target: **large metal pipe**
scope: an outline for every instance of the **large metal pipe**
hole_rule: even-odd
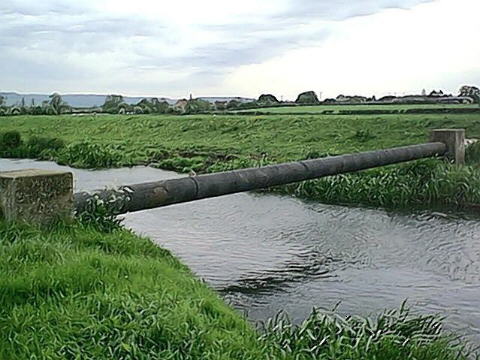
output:
[[[75,194],[74,199],[75,208],[77,213],[82,212],[87,208],[89,202],[94,196],[115,206],[117,214],[154,208],[179,203],[264,188],[361,170],[424,158],[443,155],[446,151],[446,146],[442,141],[423,144],[373,151],[294,162],[204,175],[123,186],[117,189],[95,191],[94,193],[82,192]]]

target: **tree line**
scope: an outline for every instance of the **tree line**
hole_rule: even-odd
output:
[[[373,103],[377,101],[374,97],[368,98],[360,96],[348,96],[340,95],[335,99],[327,99],[321,102],[314,91],[307,91],[299,94],[294,102],[279,101],[273,94],[261,94],[258,99],[251,101],[242,101],[235,99],[227,101],[218,101],[214,103],[198,98],[182,99],[171,105],[167,101],[156,98],[144,98],[134,105],[126,103],[123,96],[114,94],[106,96],[104,103],[100,108],[89,108],[90,112],[101,112],[113,114],[190,114],[207,113],[215,111],[229,111],[255,109],[264,107],[304,105],[310,105],[342,103]],[[53,93],[48,100],[36,105],[33,98],[30,104],[26,104],[24,97],[19,104],[7,106],[5,97],[0,95],[0,116],[5,115],[59,115],[85,111],[86,109],[72,107],[62,99],[61,94]],[[458,97],[480,103],[480,91],[478,87],[465,85],[460,88]],[[443,98],[451,96],[435,91],[430,95],[422,97],[429,98]],[[390,96],[379,99],[378,101],[387,103],[395,98]]]

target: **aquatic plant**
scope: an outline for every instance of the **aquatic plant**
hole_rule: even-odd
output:
[[[435,315],[413,315],[404,303],[400,308],[383,312],[375,318],[367,318],[356,316],[340,316],[336,311],[328,312],[315,309],[301,324],[296,325],[291,322],[287,314],[281,312],[264,324],[261,340],[273,347],[273,359],[343,359],[347,360],[364,359],[400,359],[405,360],[412,359],[460,359],[468,357],[471,353],[463,343],[454,337],[442,332],[442,318]]]
[[[360,204],[371,206],[394,208],[437,206],[466,206],[480,203],[480,169],[468,166],[462,167],[455,166],[439,160],[430,159],[417,161],[407,164],[386,167],[357,173],[340,175],[288,185],[274,189],[274,191],[287,194],[291,193],[299,197],[318,200],[326,203],[347,204]]]
[[[122,161],[123,159],[122,154],[116,149],[112,148],[112,146],[93,143],[85,140],[81,142],[70,144],[63,149],[55,159],[61,164],[66,164],[80,168],[106,168],[120,166],[124,163]]]

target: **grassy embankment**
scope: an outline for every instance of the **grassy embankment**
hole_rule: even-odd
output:
[[[150,241],[118,228],[108,233],[98,231],[95,227],[79,224],[59,225],[46,230],[22,225],[10,225],[0,221],[0,347],[1,360],[26,359],[250,359],[394,359],[441,360],[466,359],[468,355],[460,343],[441,331],[441,322],[434,316],[412,316],[403,310],[386,313],[376,319],[342,318],[327,313],[314,313],[300,326],[294,326],[283,317],[276,318],[261,332],[256,330],[236,313],[165,250],[159,248]]]
[[[138,164],[148,164],[166,169],[186,172],[193,170],[198,173],[220,171],[297,160],[426,142],[430,128],[465,128],[469,138],[480,138],[480,114],[447,114],[409,115],[393,115],[324,116],[318,115],[220,116],[207,115],[175,116],[124,116],[120,115],[90,116],[23,116],[4,118],[0,120],[0,132],[19,130],[25,143],[15,149],[0,151],[0,156],[40,157],[79,167],[113,167]],[[353,174],[332,177],[281,187],[277,191],[330,203],[391,207],[478,205],[480,201],[480,146],[475,146],[468,152],[470,166],[459,168],[437,160],[428,160],[370,170]],[[30,143],[26,140],[32,136],[61,138],[68,145],[53,151],[42,151],[52,146],[37,140]]]
[[[425,110],[430,111],[442,111],[451,109],[455,112],[455,109],[479,109],[479,104],[435,104],[367,104],[345,105],[340,105],[313,105],[281,106],[265,107],[256,109],[240,110],[236,112],[241,113],[255,112],[273,114],[282,114],[309,113],[314,114],[331,113],[335,114],[337,112],[345,111],[360,112],[364,111],[393,112],[414,112],[417,110],[421,111]]]

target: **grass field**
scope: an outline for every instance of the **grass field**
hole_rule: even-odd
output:
[[[414,109],[426,109],[430,110],[441,109],[460,109],[479,108],[479,104],[399,104],[360,104],[356,105],[324,105],[302,106],[269,107],[247,110],[240,110],[239,113],[252,111],[263,112],[273,114],[305,113],[321,113],[327,111],[331,112],[344,111],[384,110],[388,111],[395,110],[402,111]]]
[[[442,332],[440,320],[431,316],[413,316],[402,310],[387,313],[374,320],[356,318],[346,319],[327,314],[313,313],[301,326],[295,326],[282,317],[275,319],[260,333],[225,303],[203,283],[197,279],[167,251],[156,246],[149,240],[118,228],[109,233],[99,232],[95,227],[78,224],[60,225],[45,230],[29,226],[6,224],[0,220],[0,356],[1,360],[26,359],[227,359],[375,359],[466,359],[467,355],[458,342]]]
[[[185,116],[145,115],[58,116],[26,116],[6,117],[0,119],[0,132],[17,129],[26,138],[33,136],[61,138],[69,144],[77,142],[86,141],[112,147],[120,151],[123,164],[151,162],[155,160],[155,154],[164,150],[171,153],[182,152],[189,152],[200,157],[211,154],[258,159],[266,157],[275,162],[304,159],[311,153],[326,154],[339,154],[426,142],[430,130],[436,128],[465,128],[468,136],[474,138],[480,138],[480,114],[442,115],[325,116],[274,115],[270,116],[230,116],[196,115]]]
[[[53,116],[25,116],[7,117],[0,119],[0,132],[18,130],[26,142],[17,150],[0,152],[0,156],[35,157],[49,159],[79,167],[114,167],[139,164],[148,164],[166,169],[187,172],[193,170],[198,173],[220,171],[311,158],[427,142],[429,131],[436,128],[465,128],[468,138],[480,138],[480,114],[451,114],[403,115],[368,115],[348,116],[290,115],[235,116],[201,115],[181,116],[149,115]],[[457,168],[439,161],[425,161],[402,166],[393,166],[347,175],[338,176],[285,187],[278,190],[285,192],[330,203],[361,204],[376,206],[395,207],[480,204],[480,171],[477,165]],[[58,137],[64,140],[68,146],[55,152],[35,150],[28,145],[28,138],[35,137]],[[480,157],[477,150],[475,159],[470,156],[471,165],[477,164]]]

